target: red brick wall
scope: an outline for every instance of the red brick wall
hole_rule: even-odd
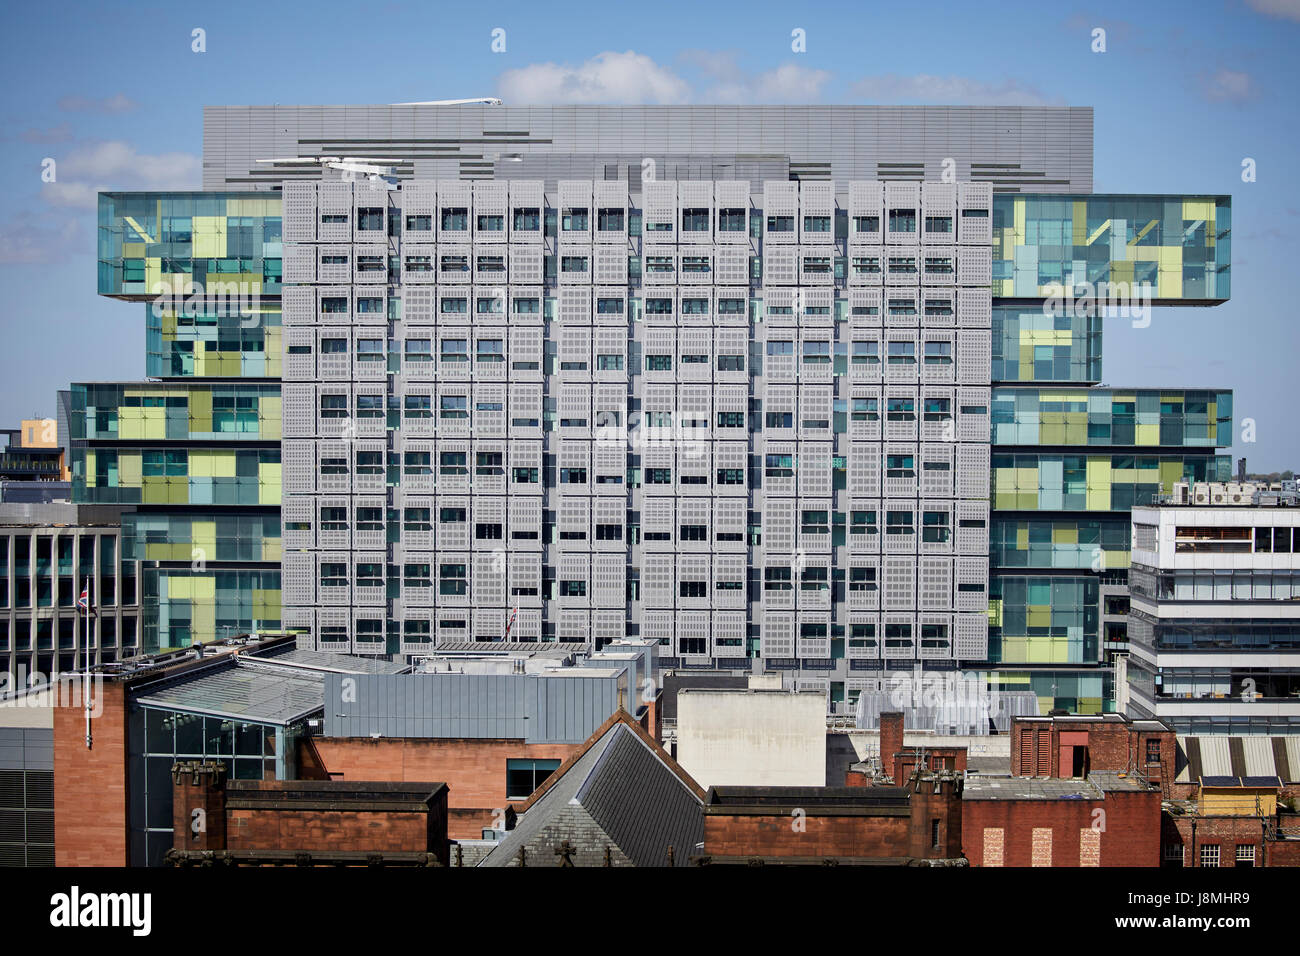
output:
[[[80,693],[63,695],[68,706],[55,706],[53,719],[55,862],[57,866],[129,866],[129,827],[127,793],[127,722],[124,705],[124,684],[105,682],[99,690],[103,700],[102,712],[92,720],[92,749],[85,746],[85,718]]]
[[[795,818],[788,816],[741,816],[705,815],[704,854],[718,856],[832,857],[840,856],[897,858],[908,856],[911,842],[911,820],[909,816],[839,817],[806,816],[801,822],[804,832],[794,829]]]
[[[1044,734],[1050,757],[1050,777],[1069,777],[1072,767],[1061,767],[1061,734],[1087,732],[1088,772],[1134,770],[1143,773],[1169,797],[1176,764],[1176,738],[1173,731],[1138,731],[1129,723],[1117,721],[1096,721],[1057,719],[1053,721],[1013,718],[1011,730],[1011,772],[1013,776],[1036,776],[1037,740],[1029,752],[1028,763],[1023,762],[1022,734]],[[1147,742],[1150,738],[1159,741],[1159,763],[1147,764]]]
[[[1160,792],[1144,792],[1111,792],[1104,801],[1066,800],[967,800],[963,802],[962,832],[964,853],[972,866],[984,866],[985,829],[1000,828],[1003,832],[1003,865],[1027,867],[1033,863],[1032,845],[1035,829],[1051,829],[1051,866],[1078,867],[1087,841],[1081,839],[1081,831],[1091,829],[1094,821],[1093,810],[1099,808],[1105,811],[1104,828],[1100,833],[1098,866],[1160,866]]]
[[[904,748],[904,715],[900,712],[881,712],[880,717],[879,744],[880,750],[880,765],[883,771],[893,773],[895,766],[895,758]],[[900,786],[906,784],[906,779],[894,776],[894,784]]]
[[[429,852],[428,814],[420,812],[376,811],[258,810],[232,809],[227,812],[227,849],[235,851],[260,850],[390,852]]]
[[[1256,865],[1263,865],[1264,857],[1261,847],[1263,840],[1263,830],[1260,818],[1247,816],[1173,816],[1165,815],[1165,824],[1166,841],[1171,839],[1170,826],[1176,835],[1173,839],[1183,844],[1183,867],[1200,867],[1201,845],[1216,844],[1220,846],[1220,867],[1235,866],[1236,848],[1238,844],[1255,846]]]
[[[382,782],[435,780],[447,783],[449,812],[448,836],[453,839],[479,839],[482,827],[493,825],[493,811],[504,809],[508,802],[506,790],[507,760],[521,758],[565,760],[580,745],[568,744],[530,744],[512,739],[311,738],[314,754],[308,754],[306,746],[299,749],[300,767],[304,757],[332,779]]]
[[[226,848],[226,835],[225,784],[224,773],[219,775],[210,769],[206,772],[173,773],[173,847],[182,850],[218,850]],[[201,827],[197,831],[193,812],[196,808],[203,811]]]

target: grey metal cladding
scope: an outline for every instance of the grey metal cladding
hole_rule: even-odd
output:
[[[908,106],[365,106],[211,106],[204,109],[204,189],[269,188],[282,181],[320,178],[317,167],[274,166],[257,160],[316,155],[371,156],[403,160],[396,173],[403,179],[490,179],[496,159],[509,154],[669,155],[788,158],[793,176],[842,182],[886,178],[902,164],[921,166],[903,171],[908,179],[939,180],[952,159],[957,180],[991,181],[1001,190],[1091,193],[1093,176],[1093,113],[1091,107]],[[667,178],[729,178],[698,173]]]
[[[618,680],[614,677],[601,675],[557,678],[545,675],[448,673],[444,674],[405,674],[325,675],[325,735],[329,737],[400,737],[466,739],[513,739],[531,742],[582,743],[617,707]]]
[[[53,732],[52,728],[30,727],[0,727],[0,770],[30,770],[53,771]]]

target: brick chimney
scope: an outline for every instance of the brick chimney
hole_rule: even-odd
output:
[[[919,770],[913,772],[910,780],[899,783],[910,790],[910,830],[909,851],[914,860],[957,860],[963,858],[962,841],[962,778],[951,771],[938,771]]]
[[[880,745],[880,764],[883,772],[893,777],[895,772],[895,758],[904,748],[904,714],[900,712],[881,712],[880,717],[879,741]],[[905,786],[908,781],[894,779],[895,786]]]
[[[174,828],[173,845],[176,850],[226,850],[226,823],[225,798],[226,766],[221,763],[197,761],[182,761],[174,764],[172,770],[174,788],[173,799]]]

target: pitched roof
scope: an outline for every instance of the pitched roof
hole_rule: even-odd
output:
[[[703,839],[702,790],[628,713],[620,709],[556,770],[520,808],[516,825],[480,864],[484,866],[517,866],[519,849],[523,846],[532,865],[555,866],[554,848],[567,839],[573,847],[602,855],[606,846],[617,849],[621,858],[639,866],[658,866],[667,864],[667,846],[673,845],[676,863],[683,866]],[[599,832],[600,847],[591,846],[593,825]],[[580,827],[574,821],[580,816],[584,824]]]
[[[1224,777],[1280,777],[1284,783],[1300,780],[1300,735],[1210,735],[1180,736],[1177,741],[1177,769],[1176,782],[1193,784],[1205,778]]]

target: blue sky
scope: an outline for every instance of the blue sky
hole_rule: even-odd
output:
[[[1157,309],[1149,329],[1112,321],[1105,329],[1104,380],[1115,385],[1231,387],[1235,391],[1236,455],[1247,455],[1252,470],[1300,469],[1300,419],[1295,406],[1295,277],[1300,214],[1295,90],[1299,89],[1300,0],[1064,4],[943,2],[924,5],[744,3],[536,4],[346,3],[318,0],[310,4],[56,3],[8,5],[0,22],[0,205],[0,282],[7,293],[0,364],[0,424],[54,413],[54,392],[72,381],[138,379],[144,372],[143,308],[95,296],[95,189],[199,186],[203,104],[378,103],[500,94],[508,102],[683,102],[1079,105],[1095,107],[1095,189],[1100,192],[1231,193],[1234,202],[1233,299],[1217,309]],[[42,160],[57,161],[58,183],[42,184]],[[1257,181],[1243,183],[1240,164],[1248,156],[1256,161]],[[791,52],[791,30],[806,30],[806,53]],[[194,28],[206,30],[206,53],[190,49]],[[1242,419],[1255,420],[1255,443],[1242,442]],[[1091,51],[1095,28],[1106,30],[1106,52]],[[490,50],[495,28],[505,29],[505,53]]]

